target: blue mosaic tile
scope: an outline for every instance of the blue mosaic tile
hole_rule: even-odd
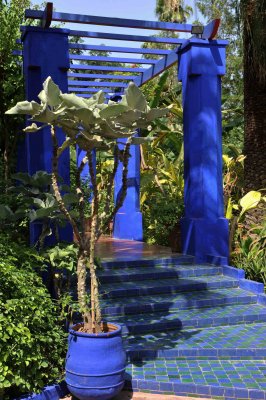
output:
[[[185,396],[197,395],[208,398],[233,399],[266,400],[266,297],[263,293],[261,285],[244,279],[243,271],[229,266],[221,266],[189,264],[191,260],[184,258],[167,257],[160,259],[142,259],[112,260],[103,263],[101,285],[103,314],[107,320],[120,323],[123,328],[125,345],[129,362],[127,369],[133,388],[154,393],[172,393]]]

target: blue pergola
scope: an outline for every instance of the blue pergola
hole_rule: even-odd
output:
[[[63,13],[53,11],[53,4],[48,2],[45,11],[26,10],[25,17],[41,21],[39,26],[21,26],[23,50],[14,53],[23,56],[23,66],[27,100],[35,100],[47,76],[51,76],[63,92],[71,92],[84,97],[90,97],[99,90],[103,90],[109,98],[122,95],[129,82],[133,81],[137,86],[141,86],[176,63],[178,64],[178,79],[182,81],[184,118],[185,215],[181,222],[183,247],[183,253],[195,255],[198,262],[203,262],[212,257],[228,257],[228,222],[224,217],[223,202],[221,124],[221,78],[225,73],[225,55],[226,41],[214,39],[217,33],[220,20],[215,20],[205,26],[154,21],[147,21]],[[120,239],[142,240],[142,217],[139,204],[140,176],[140,155],[138,146],[133,146],[130,159],[127,196],[123,206],[116,215],[114,223],[114,237]],[[48,130],[44,129],[41,135],[27,135],[19,168],[32,174],[39,170],[51,171],[51,161],[49,157],[50,139]],[[190,39],[115,33],[116,27],[152,30],[191,33]],[[50,28],[52,21],[82,24],[88,29],[89,25],[110,26],[110,32],[95,32],[88,30],[77,30]],[[157,43],[175,45],[174,50],[119,46],[116,41],[125,41]],[[79,44],[69,41],[70,37],[94,38],[114,41],[114,45]],[[69,154],[65,153],[60,161],[59,174],[69,183]],[[77,54],[72,50],[111,52],[111,56]],[[115,180],[115,202],[121,187],[121,165]],[[31,236],[33,241],[41,228],[37,224],[31,226]],[[62,239],[71,239],[72,234],[68,229],[61,233]],[[113,53],[121,53],[122,56],[113,57]],[[80,152],[77,162],[84,157]],[[125,52],[130,54],[130,58],[124,57]],[[140,59],[135,54],[146,57]]]

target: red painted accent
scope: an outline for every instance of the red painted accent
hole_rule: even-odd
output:
[[[43,17],[42,21],[41,22],[41,26],[44,28],[49,28],[51,24],[52,20],[53,12],[53,3],[51,2],[47,2]]]
[[[215,19],[214,22],[213,30],[209,38],[209,40],[213,39],[216,35],[218,31],[220,25],[221,19]]]

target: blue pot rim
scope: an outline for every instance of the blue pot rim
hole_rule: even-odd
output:
[[[89,333],[81,332],[77,331],[74,329],[73,328],[79,325],[83,325],[83,323],[77,323],[73,325],[72,325],[70,329],[69,330],[69,334],[76,336],[92,338],[98,339],[96,338],[108,338],[121,335],[122,329],[120,325],[116,323],[108,323],[108,324],[116,327],[117,329],[111,332],[101,333],[93,334],[95,333]]]

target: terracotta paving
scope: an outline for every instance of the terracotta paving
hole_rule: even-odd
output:
[[[121,393],[112,399],[113,400],[200,400],[198,399],[205,400],[210,400],[212,399],[198,398],[200,397],[195,398],[187,397],[183,397],[170,395],[160,394],[142,393],[140,392],[134,393],[126,391],[122,391]],[[70,396],[60,400],[76,400]]]
[[[170,248],[162,246],[154,245],[149,245],[143,242],[126,240],[120,240],[105,236],[104,236],[99,239],[96,245],[96,255],[104,259],[110,259],[114,258],[119,259],[132,259],[156,257],[161,256],[161,257],[168,256],[173,254]]]
[[[111,400],[192,400],[196,400],[196,399],[197,398],[186,397],[175,396],[171,395],[159,394],[144,393],[136,392],[138,393],[125,392],[123,391],[118,395],[114,398]],[[202,397],[202,400],[211,400],[209,399],[203,399]],[[197,400],[198,400],[200,399],[198,397]]]

